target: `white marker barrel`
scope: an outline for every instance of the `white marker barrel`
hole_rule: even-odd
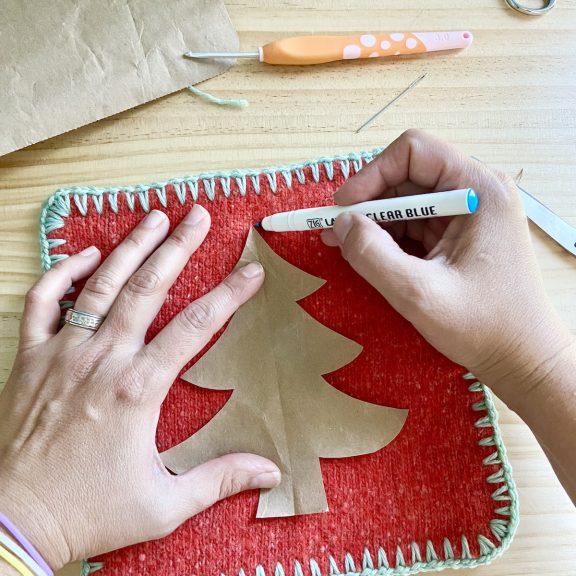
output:
[[[398,197],[370,201],[348,206],[329,206],[299,210],[275,214],[264,218],[260,224],[264,230],[277,232],[300,231],[331,228],[336,218],[343,213],[353,213],[362,214],[377,222],[389,222],[437,217],[471,214],[477,210],[478,204],[478,196],[472,188],[466,189]]]

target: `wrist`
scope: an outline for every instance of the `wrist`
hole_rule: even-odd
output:
[[[479,380],[489,386],[502,401],[512,410],[521,415],[527,405],[532,404],[550,383],[550,375],[558,371],[560,365],[565,368],[566,362],[571,363],[576,356],[576,338],[562,325],[556,324],[546,330],[542,329],[528,335],[526,339],[509,350],[498,360],[490,364],[470,369]]]
[[[50,568],[55,572],[71,561],[69,548],[58,525],[42,502],[23,486],[19,486],[18,489],[10,490],[9,481],[4,481],[0,477],[0,484],[4,485],[0,496],[0,510],[18,529],[30,543]],[[9,532],[2,531],[10,536]]]
[[[558,414],[561,410],[560,404],[574,397],[574,374],[576,374],[576,337],[571,337],[571,340],[552,357],[535,371],[529,387],[516,403],[515,410],[524,419],[530,418],[542,411],[545,405],[551,405]]]

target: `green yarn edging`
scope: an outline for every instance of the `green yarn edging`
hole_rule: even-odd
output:
[[[118,213],[118,196],[123,194],[130,210],[135,212],[138,203],[144,212],[150,211],[149,201],[150,193],[155,194],[164,207],[168,206],[167,187],[172,187],[177,200],[183,205],[191,198],[194,202],[198,200],[202,188],[206,199],[214,201],[218,184],[225,197],[229,197],[231,193],[230,185],[232,180],[236,182],[240,196],[246,196],[250,187],[256,195],[260,194],[260,177],[266,177],[274,194],[277,189],[278,177],[283,178],[288,188],[292,187],[294,178],[304,185],[305,179],[304,169],[310,168],[313,180],[318,184],[322,168],[329,180],[334,180],[334,163],[338,166],[346,180],[351,173],[359,171],[363,164],[373,159],[383,148],[377,148],[370,151],[356,152],[345,155],[337,155],[285,166],[256,169],[206,172],[195,175],[147,184],[119,187],[78,186],[58,189],[44,204],[40,216],[40,226],[39,237],[41,249],[41,268],[45,273],[52,265],[67,256],[61,254],[51,255],[50,250],[57,245],[65,244],[65,240],[57,239],[48,239],[48,234],[65,226],[64,219],[70,215],[73,201],[80,214],[85,215],[92,206],[100,215],[104,211],[106,202],[114,213]]]

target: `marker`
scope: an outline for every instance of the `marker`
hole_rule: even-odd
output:
[[[265,230],[276,232],[301,231],[332,228],[338,216],[344,213],[351,213],[362,214],[377,222],[389,222],[459,215],[472,214],[477,211],[479,201],[476,192],[470,188],[458,190],[375,200],[346,206],[327,206],[280,213],[265,217],[259,225]]]

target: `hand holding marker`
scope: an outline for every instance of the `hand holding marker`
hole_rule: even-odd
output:
[[[347,36],[306,36],[286,38],[265,45],[253,52],[224,53],[206,52],[188,52],[184,55],[191,58],[257,58],[260,62],[276,65],[311,65],[343,60],[383,57],[414,54],[437,51],[460,49],[468,47],[473,42],[473,34],[467,30],[456,32],[417,32],[370,34]]]
[[[347,206],[329,206],[305,209],[275,214],[264,218],[259,225],[265,230],[277,232],[300,231],[331,228],[339,215],[346,213],[355,213],[362,214],[377,222],[390,222],[397,221],[471,214],[475,213],[478,207],[478,196],[472,188],[457,190],[398,197],[369,201]]]

